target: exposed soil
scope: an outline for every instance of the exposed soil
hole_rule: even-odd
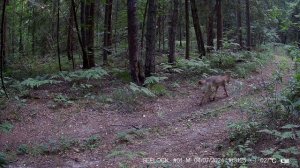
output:
[[[52,108],[48,100],[51,95],[51,90],[40,89],[31,94],[37,95],[38,99],[27,100],[26,105],[19,108],[15,105],[6,108],[7,114],[5,119],[13,119],[14,130],[8,134],[2,134],[0,138],[0,150],[15,150],[22,144],[30,144],[35,145],[51,141],[55,142],[62,138],[72,139],[83,141],[96,134],[101,136],[101,141],[99,146],[91,150],[78,150],[77,146],[66,151],[55,154],[39,155],[35,156],[29,155],[18,155],[8,167],[32,167],[36,168],[69,167],[119,167],[121,163],[126,164],[130,167],[164,166],[179,167],[215,167],[213,162],[206,163],[196,158],[222,158],[221,144],[228,141],[227,124],[247,119],[247,115],[239,110],[236,103],[247,97],[259,97],[264,93],[259,90],[272,76],[277,67],[274,61],[265,67],[259,72],[253,74],[246,79],[233,79],[228,87],[229,97],[223,96],[223,90],[219,88],[218,99],[200,106],[201,92],[197,87],[183,81],[178,88],[173,88],[174,96],[164,96],[151,101],[145,101],[140,109],[132,113],[120,113],[112,108],[91,103],[87,101],[60,108]],[[118,133],[125,132],[130,130],[139,131],[143,134],[128,141],[117,137]],[[151,158],[166,158],[161,161],[169,160],[166,164],[153,164]],[[53,89],[59,89],[59,93],[64,91],[64,85]],[[290,76],[286,75],[283,81],[288,81]],[[192,158],[189,163],[186,158]],[[277,61],[280,56],[275,56]]]

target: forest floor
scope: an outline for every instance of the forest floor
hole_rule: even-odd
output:
[[[67,167],[155,167],[215,167],[215,163],[205,163],[199,158],[222,158],[224,144],[230,144],[227,124],[247,119],[247,114],[241,110],[241,105],[247,101],[255,101],[265,94],[262,88],[263,84],[273,79],[273,74],[277,69],[282,56],[275,55],[271,62],[256,73],[251,74],[245,79],[232,79],[228,87],[229,97],[223,96],[223,90],[219,88],[218,97],[215,101],[199,105],[201,98],[201,90],[195,85],[190,84],[189,81],[183,81],[178,88],[172,90],[173,96],[163,96],[151,101],[144,102],[137,112],[130,113],[119,112],[108,107],[99,107],[87,101],[73,104],[70,106],[54,109],[49,106],[47,95],[51,90],[39,89],[33,91],[37,98],[27,100],[26,105],[16,111],[16,104],[7,108],[6,118],[14,118],[14,127],[11,133],[0,135],[0,151],[20,151],[11,157],[13,161],[8,167],[34,167],[38,168]],[[287,71],[283,81],[288,81],[292,73]],[[39,153],[45,147],[53,149],[42,154]],[[51,88],[63,92],[64,86]]]

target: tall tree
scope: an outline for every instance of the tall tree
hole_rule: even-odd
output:
[[[138,49],[139,48],[138,41],[138,28],[137,9],[137,0],[127,0],[127,7],[128,27],[128,43],[129,55],[130,69],[131,75],[133,82],[134,82],[139,85],[143,84],[143,80],[140,74],[141,74],[141,69],[139,64]]]
[[[95,15],[95,0],[82,0],[81,3],[81,26],[82,24],[81,30],[82,42],[84,49],[85,47],[86,55],[83,55],[83,69],[87,69],[91,68],[95,66],[94,53],[94,34],[95,34],[94,30],[95,25],[94,21]]]
[[[185,23],[186,29],[186,45],[185,58],[188,59],[190,58],[189,49],[190,51],[190,29],[189,14],[189,0],[185,0],[185,15],[186,25]]]
[[[67,51],[68,59],[71,60],[72,60],[73,69],[75,69],[74,51],[74,38],[75,40],[74,34],[74,30],[73,32],[74,26],[74,15],[72,7],[72,6],[70,3],[69,9],[69,13],[67,29],[68,33],[67,38]]]
[[[195,0],[191,0],[190,2],[191,6],[192,15],[194,27],[196,35],[198,51],[200,55],[200,57],[205,56],[206,54],[204,42],[202,33],[199,21],[198,12]]]
[[[140,50],[141,54],[142,55],[143,55],[144,43],[144,36],[145,32],[144,34],[145,29],[147,14],[148,8],[149,0],[147,0],[146,3],[143,15],[142,29],[141,38],[141,52]]]
[[[237,28],[238,42],[240,46],[240,48],[243,48],[243,39],[242,35],[243,37],[242,32],[242,23],[241,8],[241,0],[237,0]]]
[[[35,55],[35,49],[36,33],[36,9],[35,5],[32,5],[31,9],[32,7],[32,32],[31,30],[32,36],[32,55]]]
[[[223,21],[222,6],[222,0],[216,0],[216,7],[217,23],[217,48],[218,50],[222,48],[223,46]]]
[[[145,76],[147,77],[151,76],[152,73],[155,73],[155,56],[156,38],[156,19],[157,11],[156,0],[148,0],[148,12],[147,23],[146,42],[146,50],[145,69]]]
[[[105,30],[104,34],[103,43],[103,64],[106,65],[108,64],[108,60],[107,56],[111,54],[112,46],[112,8],[113,0],[106,0],[105,9],[104,29]]]
[[[87,57],[87,52],[84,44],[83,39],[80,34],[78,20],[77,22],[76,7],[75,0],[71,0],[72,11],[75,25],[76,30],[78,39],[80,46],[81,46],[82,54],[83,61],[85,61],[84,59],[88,58]]]
[[[247,35],[247,50],[249,50],[250,52],[251,48],[251,31],[250,16],[250,5],[249,0],[245,0],[246,2],[246,19]]]
[[[173,7],[170,12],[171,14],[169,22],[168,35],[169,53],[168,58],[168,62],[173,64],[174,62],[175,64],[175,49],[176,43],[175,45],[177,27],[178,21],[178,14],[179,0],[174,0],[173,3]]]
[[[215,11],[213,7],[212,2],[211,0],[205,0],[205,1],[207,8],[208,12],[207,23],[207,52],[211,52],[209,51],[213,50],[214,46],[213,39],[214,41],[214,30],[213,32],[214,26],[214,15]]]
[[[0,57],[1,55],[0,60],[0,67],[1,65],[0,70],[1,70],[0,75],[1,75],[0,77],[1,79],[2,89],[8,98],[8,94],[7,94],[4,82],[3,70],[4,64],[5,53],[4,50],[5,45],[4,36],[7,36],[3,33],[5,33],[4,30],[5,27],[4,26],[6,11],[7,0],[3,0],[2,8],[2,12],[1,27],[1,42]]]
[[[60,52],[59,37],[60,37],[59,30],[60,32],[59,26],[60,28],[60,0],[57,0],[57,21],[56,38],[57,42],[56,40],[57,46],[57,54],[58,58],[59,70],[62,71],[61,63]]]

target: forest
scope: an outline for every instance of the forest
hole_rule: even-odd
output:
[[[198,168],[245,168],[249,167],[276,168],[299,168],[300,157],[300,0],[0,0],[0,168],[51,168],[55,167],[68,168],[139,168],[171,168],[175,167]]]

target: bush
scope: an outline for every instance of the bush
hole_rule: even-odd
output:
[[[241,122],[234,123],[229,125],[230,140],[233,141],[237,142],[237,144],[243,144],[248,140],[252,141],[256,141],[256,140],[258,137],[257,131],[258,131],[260,127],[258,123],[257,122],[239,121]]]

